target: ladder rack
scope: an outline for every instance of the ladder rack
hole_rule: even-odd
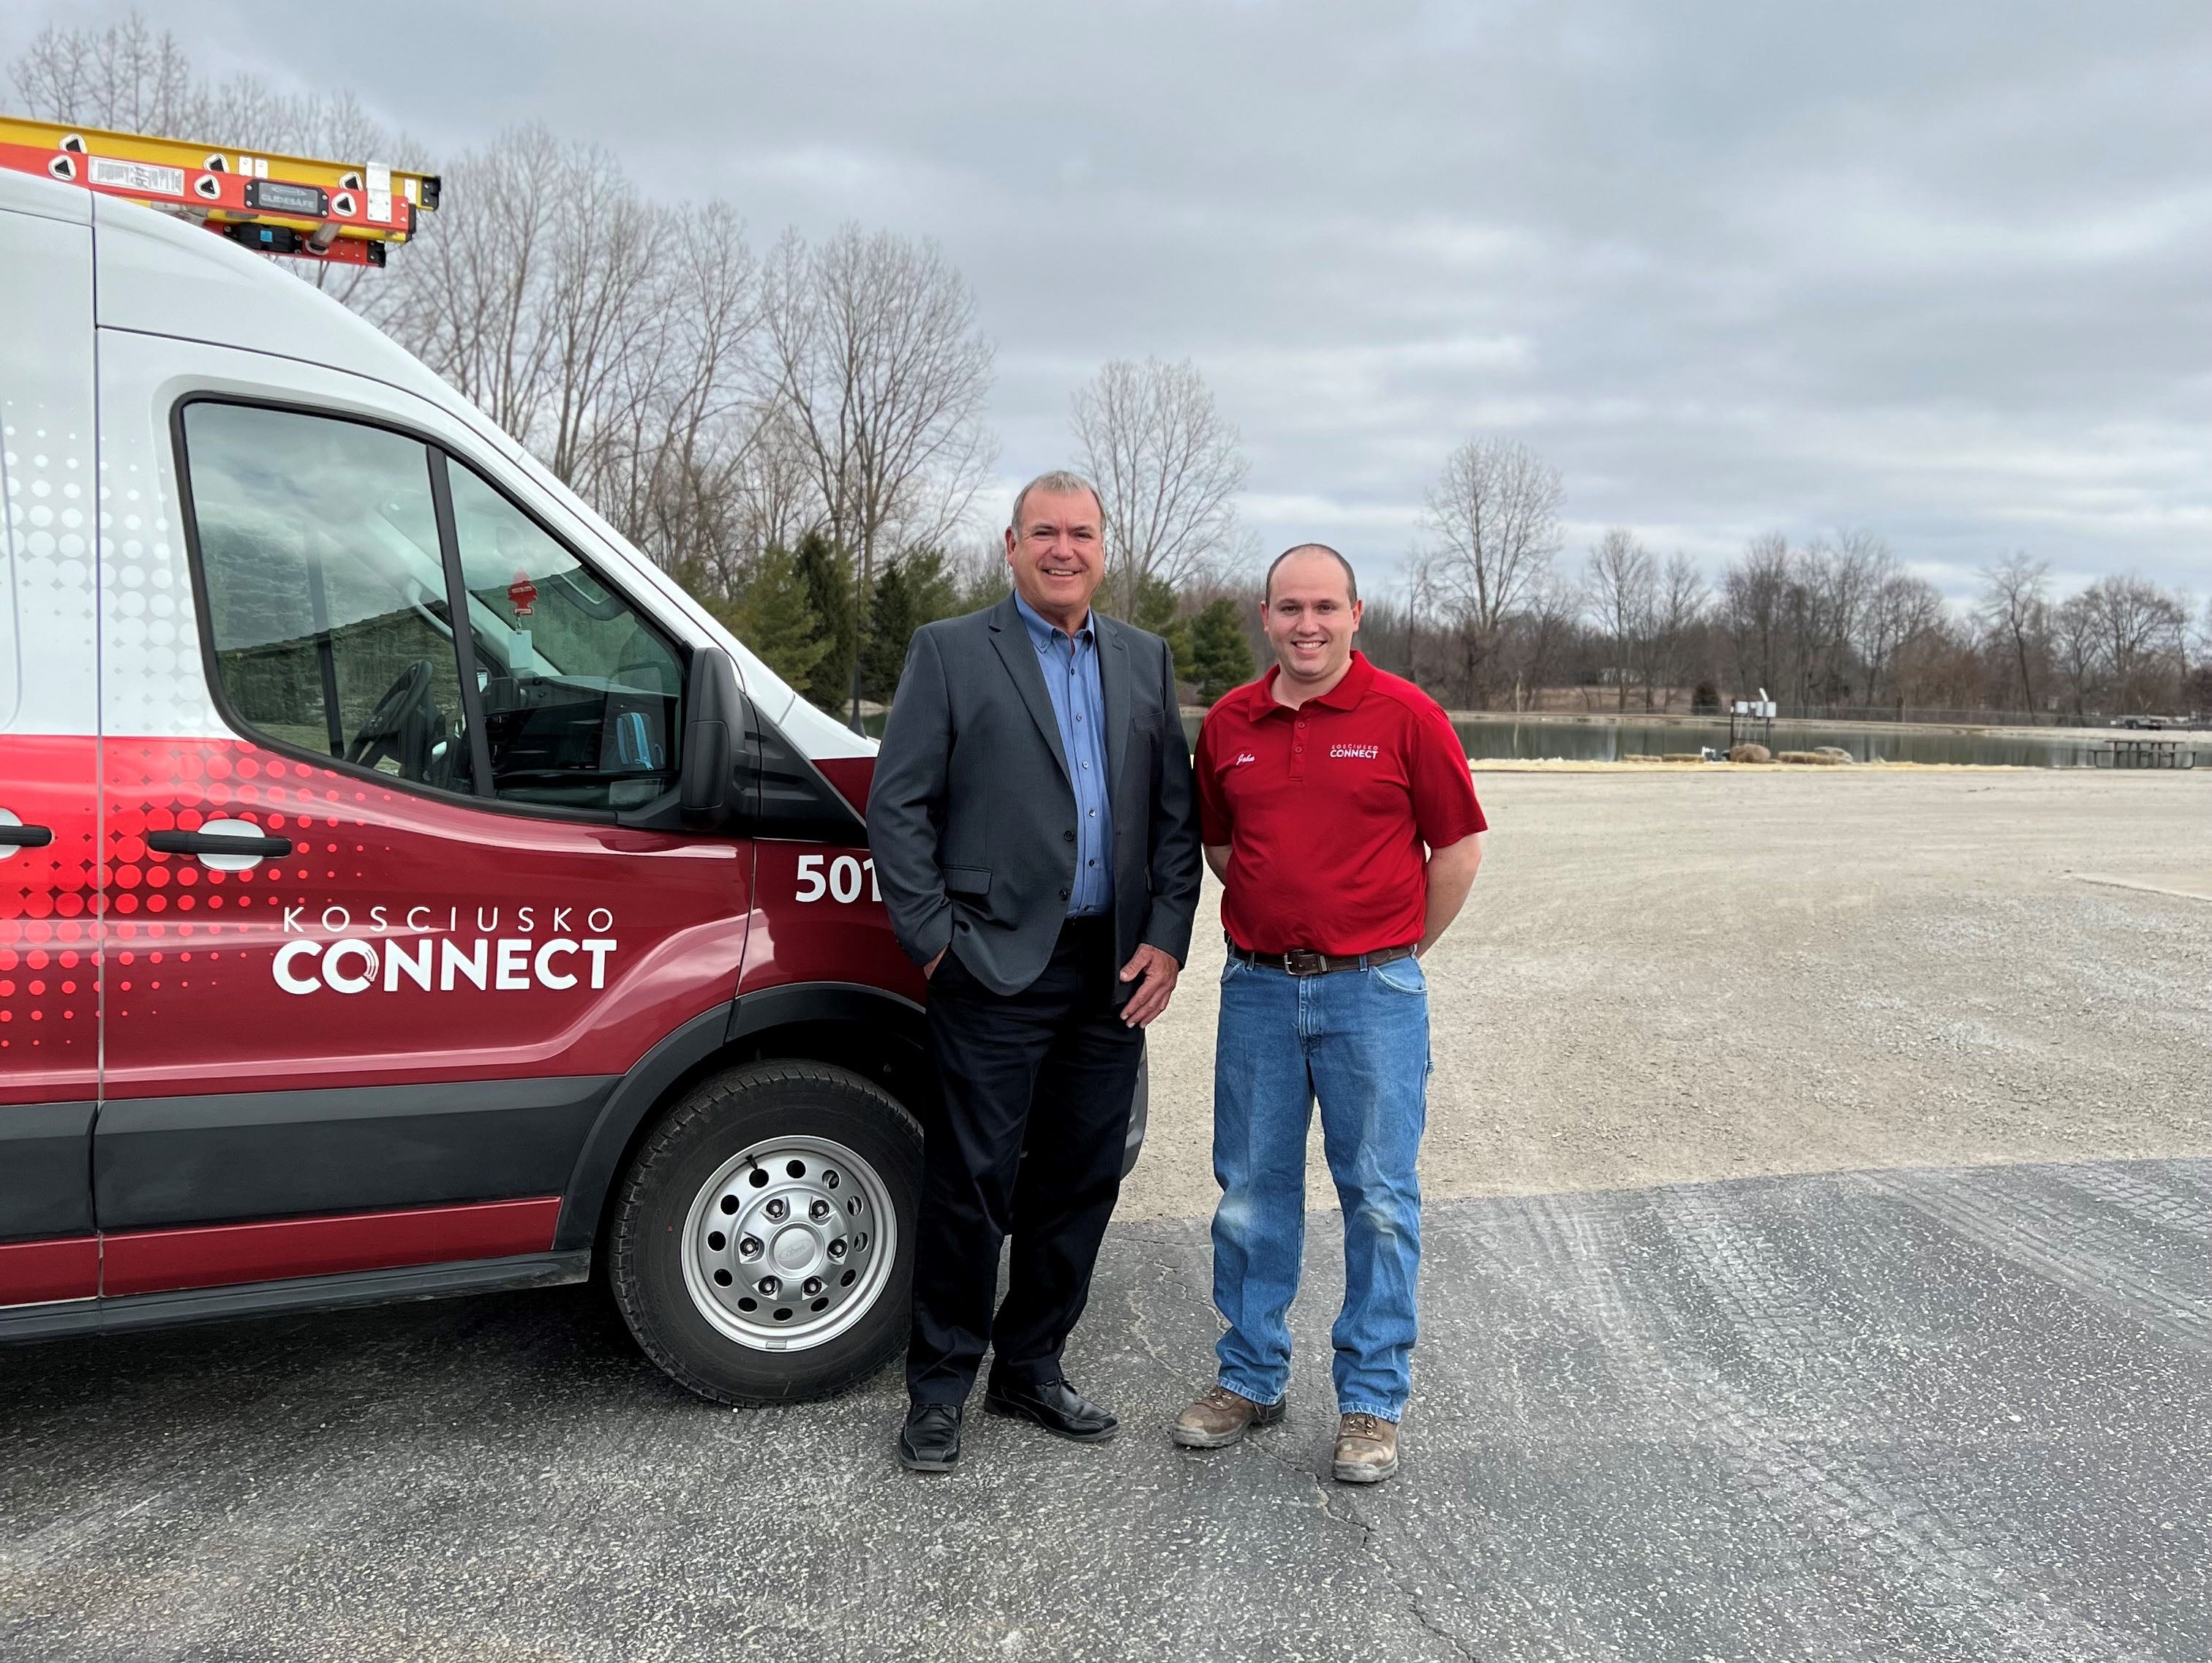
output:
[[[218,148],[204,144],[0,115],[0,168],[33,173],[137,202],[194,221],[255,251],[343,264],[383,266],[389,245],[404,243],[416,233],[419,214],[436,209],[440,191],[439,176],[403,171],[376,162],[350,163]]]

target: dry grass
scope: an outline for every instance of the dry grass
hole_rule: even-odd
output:
[[[1808,751],[1783,751],[1773,759],[1779,763],[1802,766],[1829,767],[1840,765],[1850,761],[1847,756],[1833,754],[1825,750]]]

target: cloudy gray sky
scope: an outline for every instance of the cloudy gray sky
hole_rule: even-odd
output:
[[[2035,0],[1423,4],[1095,0],[1085,3],[489,3],[391,0],[375,8],[167,0],[148,11],[211,67],[344,87],[436,150],[456,151],[531,118],[611,147],[654,193],[728,197],[764,243],[787,223],[816,232],[848,219],[936,237],[972,279],[1000,362],[991,416],[1009,480],[1064,459],[1070,390],[1109,356],[1192,357],[1243,432],[1253,464],[1243,513],[1264,549],[1318,534],[1383,571],[1419,540],[1421,497],[1449,448],[1474,434],[1518,436],[1563,470],[1572,554],[1611,523],[1718,564],[1755,532],[1869,526],[1952,593],[1969,592],[1975,566],[2024,548],[2072,581],[2130,568],[2203,592],[2212,579],[2212,5]],[[0,23],[9,57],[46,17],[96,21],[101,8],[33,3]]]

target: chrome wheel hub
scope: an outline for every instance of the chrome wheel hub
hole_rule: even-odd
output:
[[[819,1346],[850,1329],[877,1303],[897,1257],[896,1221],[883,1180],[871,1164],[843,1145],[817,1137],[785,1136],[755,1144],[725,1162],[694,1196],[682,1235],[682,1267],[687,1290],[701,1314],[726,1337],[754,1350],[786,1350]]]

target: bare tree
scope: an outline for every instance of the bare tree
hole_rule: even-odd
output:
[[[1786,686],[1785,675],[1791,657],[1790,594],[1795,580],[1794,557],[1784,535],[1777,531],[1753,538],[1723,579],[1719,605],[1721,628],[1725,631],[1733,661],[1734,681],[1739,697],[1763,687],[1771,694]]]
[[[2103,671],[2104,633],[2094,598],[2085,592],[2075,593],[2054,608],[2051,615],[2054,657],[2076,720],[2086,717],[2090,700],[2096,695]]]
[[[374,118],[352,94],[285,94],[251,74],[239,74],[216,85],[198,74],[172,33],[152,33],[141,14],[102,28],[46,27],[15,62],[11,73],[25,109],[36,118],[203,142],[229,148],[386,163],[420,171],[428,166],[421,148]],[[284,260],[283,268],[380,323],[393,288],[383,271],[357,266]]]
[[[787,409],[772,400],[760,408],[760,426],[733,483],[751,546],[795,548],[805,533],[825,524],[825,511],[820,497],[810,447]]]
[[[815,248],[789,234],[769,264],[764,309],[770,388],[811,462],[827,528],[854,558],[858,597],[872,594],[877,561],[903,545],[940,543],[964,516],[992,452],[980,413],[990,384],[994,350],[975,327],[974,299],[964,280],[934,246],[848,225]],[[852,652],[853,722],[859,725],[858,635]]]
[[[1518,624],[1518,662],[1515,679],[1515,709],[1532,708],[1531,699],[1552,681],[1555,669],[1573,634],[1579,608],[1577,598],[1571,586],[1553,571],[1547,570],[1528,589],[1516,618]]]
[[[1697,561],[1678,550],[1669,557],[1659,582],[1656,610],[1650,637],[1654,670],[1647,680],[1647,701],[1651,682],[1667,689],[1664,707],[1671,708],[1673,689],[1691,677],[1692,644],[1702,634],[1711,604],[1709,585]]]
[[[1865,674],[1868,704],[1895,702],[1901,720],[1907,701],[1907,667],[1925,679],[1935,656],[1924,649],[1930,638],[1941,639],[1948,654],[1954,635],[1949,611],[1942,592],[1925,579],[1893,567],[1885,572],[1862,610],[1858,648]]]
[[[1650,552],[1625,528],[1609,528],[1589,552],[1583,592],[1583,604],[1599,631],[1607,639],[1612,653],[1607,673],[1615,683],[1617,711],[1626,712],[1630,682],[1643,679],[1649,706],[1649,677],[1647,655],[1658,604],[1657,566]]]
[[[137,11],[102,31],[84,27],[67,30],[49,22],[13,65],[12,78],[27,112],[33,118],[183,138],[223,139],[223,134],[200,130],[209,119],[210,94],[174,37],[166,30],[156,37]]]
[[[1880,536],[1858,530],[1804,549],[1792,549],[1779,532],[1756,537],[1723,576],[1718,614],[1732,649],[1734,677],[1741,693],[1758,690],[1802,710],[1811,706],[1844,704],[1868,692],[1869,657],[1885,662],[1893,644],[1875,611],[1875,598],[1899,574],[1898,564]]]
[[[1869,529],[1847,528],[1820,544],[1805,562],[1814,599],[1812,647],[1814,657],[1812,694],[1827,704],[1873,701],[1875,683],[1885,671],[1895,639],[1887,633],[1891,618],[1876,608],[1877,597],[1902,571],[1883,537]]]
[[[1084,470],[1102,492],[1109,567],[1107,605],[1124,616],[1134,616],[1140,593],[1152,582],[1178,590],[1209,577],[1236,536],[1234,499],[1248,473],[1237,429],[1220,416],[1211,390],[1194,364],[1149,358],[1142,362],[1112,361],[1073,397],[1073,424]]]
[[[1429,524],[1440,544],[1431,572],[1434,589],[1459,624],[1473,691],[1480,692],[1493,682],[1492,665],[1504,623],[1549,574],[1561,540],[1558,517],[1564,494],[1560,474],[1517,440],[1491,438],[1470,440],[1452,453],[1427,501]]]
[[[2174,697],[2183,670],[2187,620],[2185,604],[2137,575],[2128,574],[2102,578],[2083,592],[2099,630],[2104,669],[2110,679],[2109,701],[2121,710],[2148,710]]]
[[[545,127],[515,129],[457,165],[457,187],[441,205],[440,229],[407,264],[408,303],[387,325],[411,349],[571,484],[590,495],[594,434],[624,421],[629,403],[648,396],[649,382],[630,373],[667,317],[669,215],[611,185],[623,176],[607,153],[558,141]]]
[[[672,215],[629,194],[600,188],[572,197],[562,223],[564,241],[547,270],[538,327],[550,376],[532,435],[549,467],[565,479],[585,481],[588,491],[597,433],[624,426],[652,406],[662,381],[653,371],[655,348],[672,316],[665,305],[675,268],[663,262],[673,251]],[[562,157],[572,181],[614,171],[611,156],[577,149]]]
[[[2022,706],[2033,717],[2038,705],[2034,666],[2049,655],[2051,628],[2048,565],[2017,550],[2000,562],[1981,570],[1981,591],[1975,615],[1984,629],[2000,646],[2017,678]]]
[[[759,537],[746,487],[768,436],[767,411],[751,396],[761,313],[758,266],[737,220],[722,203],[673,213],[665,240],[666,267],[653,274],[653,322],[633,336],[617,372],[617,395],[608,399],[588,435],[592,458],[582,471],[595,502],[619,528],[665,565],[693,561],[731,587],[753,555],[777,538]]]
[[[2183,689],[2183,700],[2189,712],[2200,721],[2212,718],[2212,598],[2209,598],[2196,624],[2190,646],[2191,659]]]

